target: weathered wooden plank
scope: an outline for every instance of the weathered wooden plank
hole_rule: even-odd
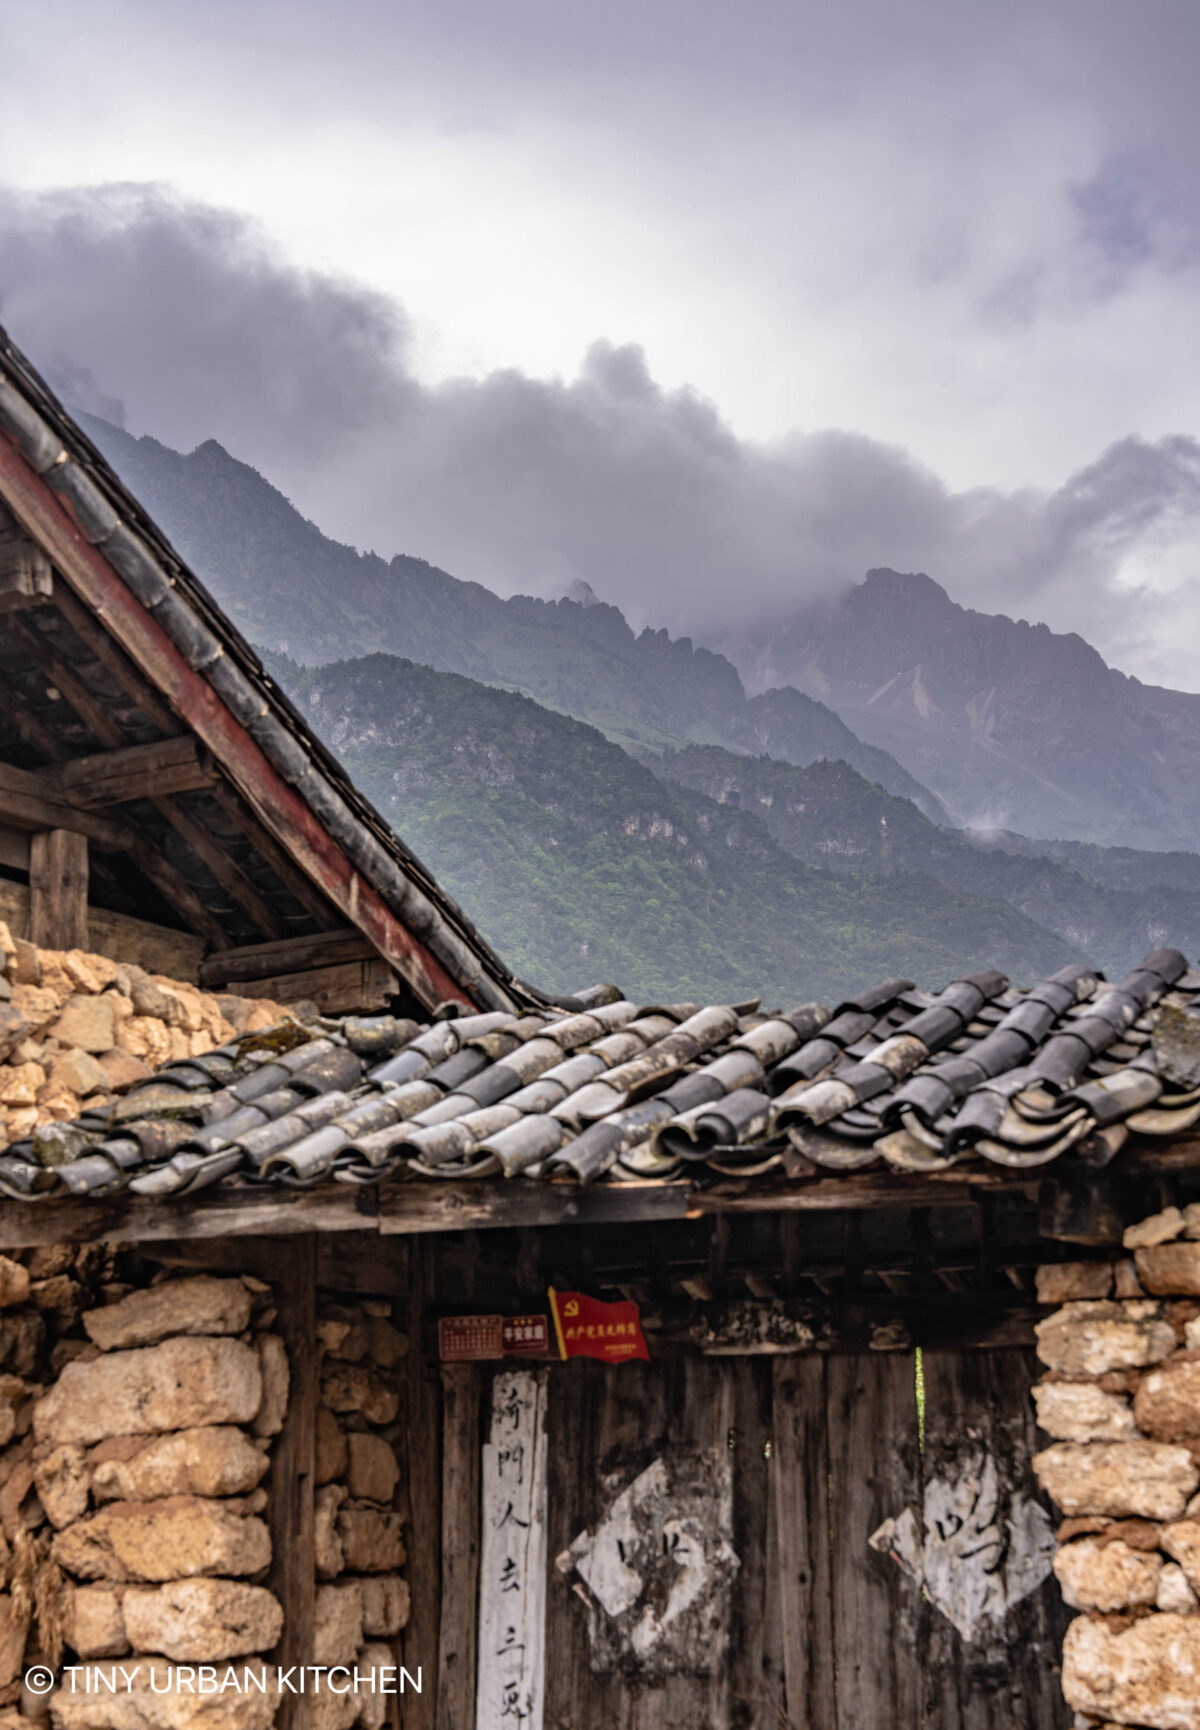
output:
[[[60,951],[86,948],[88,936],[88,844],[86,836],[59,828],[36,833],[31,837],[29,859],[31,941],[40,947]]]
[[[314,1651],[315,1581],[314,1511],[316,1418],[319,1394],[319,1362],[316,1344],[316,1240],[310,1233],[291,1246],[287,1280],[276,1282],[277,1328],[287,1349],[290,1377],[288,1408],[283,1427],[272,1445],[268,1509],[273,1558],[268,1583],[284,1609],[284,1630],[275,1661],[284,1667],[312,1664]],[[301,1730],[307,1719],[307,1701],[284,1694],[276,1721],[277,1730]]]
[[[129,745],[68,760],[59,769],[44,774],[48,784],[62,797],[87,808],[204,789],[213,781],[216,772],[211,762],[203,762],[196,740],[188,735],[141,745]]]
[[[507,1723],[516,1722],[530,1730],[542,1730],[545,1699],[547,1380],[544,1369],[503,1369],[492,1379],[488,1441],[483,1446],[480,1470],[481,1539],[478,1565],[479,1605],[474,1730],[506,1730]]]
[[[570,1223],[600,1224],[685,1217],[688,1190],[681,1186],[626,1184],[586,1188],[528,1182],[479,1180],[441,1183],[410,1183],[384,1188],[379,1197],[379,1225],[383,1235],[496,1226],[531,1226]]]
[[[429,1245],[418,1242],[412,1245],[408,1329],[413,1345],[404,1361],[404,1372],[400,1380],[398,1423],[407,1445],[406,1469],[401,1478],[401,1508],[406,1518],[408,1535],[406,1575],[411,1591],[411,1613],[401,1638],[401,1663],[422,1685],[419,1693],[406,1689],[402,1704],[403,1730],[436,1730],[439,1662],[441,1507],[441,1387],[436,1365],[416,1349],[425,1312],[435,1306]]]
[[[827,1368],[831,1551],[838,1730],[875,1730],[882,1724],[921,1726],[923,1689],[917,1643],[922,1608],[919,1588],[894,1562],[870,1549],[869,1540],[884,1521],[919,1503],[917,1414],[914,1359],[910,1354],[855,1353],[831,1356]]]
[[[476,1618],[479,1585],[480,1505],[480,1369],[472,1364],[442,1366],[442,1562],[437,1711],[437,1730],[458,1730],[471,1722],[476,1696]]]
[[[829,1539],[828,1444],[826,1429],[827,1365],[819,1356],[775,1360],[774,1375],[772,1470],[786,1686],[786,1724],[789,1730],[832,1730],[838,1723],[834,1679],[834,1637]]]
[[[351,927],[342,927],[232,949],[205,962],[201,970],[201,984],[207,989],[218,989],[227,985],[259,980],[321,966],[365,960],[375,956],[376,952],[360,932]]]
[[[1056,1675],[1067,1617],[1050,1566],[1053,1549],[1051,1517],[1038,1498],[1030,1460],[1037,1446],[1030,1389],[1038,1368],[1032,1352],[1010,1351],[984,1355],[929,1349],[924,1354],[925,1409],[924,1484],[924,1589],[928,1611],[922,1651],[925,1692],[923,1724],[930,1730],[1056,1730],[1066,1719]]]
[[[0,824],[0,863],[12,869],[28,872],[30,859],[30,832]]]
[[[313,1001],[324,1014],[376,1011],[386,1009],[399,990],[399,978],[388,963],[374,956],[370,959],[312,968],[233,984],[228,989],[234,994],[253,998],[261,997],[280,1002]]]
[[[253,1192],[242,1189],[219,1190],[188,1200],[161,1202],[132,1197],[52,1199],[39,1204],[5,1201],[0,1208],[0,1248],[34,1247],[46,1243],[102,1241],[148,1242],[161,1239],[218,1238],[224,1236],[287,1235],[323,1231],[375,1232],[378,1224],[372,1214],[363,1211],[363,1193],[338,1187],[315,1191],[276,1189]]]
[[[10,764],[0,763],[0,817],[7,823],[26,830],[65,829],[87,836],[100,846],[113,851],[127,850],[133,845],[134,832],[128,825],[108,817],[78,809],[69,802],[55,795],[40,773],[20,769]]]
[[[740,1713],[748,1724],[770,1724],[783,1707],[786,1695],[782,1629],[779,1608],[779,1577],[773,1531],[769,1519],[773,1472],[773,1365],[761,1359],[745,1359],[728,1364],[733,1413],[725,1448],[731,1463],[732,1511],[731,1540],[740,1564],[729,1597],[727,1684],[731,1699],[730,1722],[737,1726]]]

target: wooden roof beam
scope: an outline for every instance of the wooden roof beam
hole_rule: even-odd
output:
[[[140,745],[128,746],[68,760],[60,768],[43,774],[48,783],[53,782],[61,796],[78,805],[89,808],[206,789],[216,778],[216,771],[191,735]]]

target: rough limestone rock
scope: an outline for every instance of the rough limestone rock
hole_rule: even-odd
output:
[[[1098,1376],[1110,1370],[1151,1365],[1160,1361],[1176,1348],[1177,1340],[1172,1326],[1160,1315],[1158,1306],[1144,1300],[1124,1302],[1071,1302],[1035,1326],[1038,1356],[1048,1368],[1063,1374]]]
[[[372,1424],[387,1425],[394,1421],[398,1410],[398,1396],[394,1388],[382,1377],[369,1371],[364,1365],[332,1361],[324,1366],[321,1381],[321,1403],[333,1412],[341,1414],[360,1413]]]
[[[348,1458],[347,1484],[352,1498],[390,1504],[399,1476],[399,1468],[394,1451],[382,1438],[370,1432],[354,1432],[347,1436]]]
[[[63,1047],[72,1047],[97,1055],[110,1050],[116,1042],[116,1021],[112,999],[105,996],[77,994],[69,997],[63,1006],[59,1018],[51,1028],[52,1035]]]
[[[179,1495],[219,1497],[247,1494],[255,1489],[268,1469],[270,1458],[239,1429],[228,1424],[176,1431],[153,1439],[121,1438],[99,1444],[88,1456],[96,1500],[148,1501]]]
[[[320,1578],[333,1578],[342,1572],[345,1564],[342,1544],[335,1525],[338,1511],[347,1494],[345,1487],[339,1484],[330,1484],[317,1491],[314,1500],[314,1547],[316,1572]]]
[[[1200,1482],[1200,1472],[1187,1447],[1143,1440],[1078,1444],[1059,1442],[1035,1456],[1032,1463],[1040,1486],[1068,1516],[1081,1514],[1177,1521]]]
[[[1073,1608],[1092,1611],[1111,1612],[1155,1604],[1163,1562],[1159,1555],[1133,1549],[1121,1541],[1108,1542],[1092,1537],[1085,1537],[1059,1547],[1052,1565],[1067,1604]]]
[[[315,1453],[315,1482],[319,1486],[344,1478],[348,1464],[348,1454],[346,1436],[333,1412],[322,1406],[317,1410]]]
[[[263,1383],[262,1403],[254,1421],[253,1428],[256,1435],[270,1437],[279,1433],[286,1417],[290,1380],[286,1348],[283,1341],[278,1335],[262,1334],[257,1336],[255,1342],[260,1358]]]
[[[65,1596],[64,1633],[67,1645],[82,1659],[119,1657],[131,1650],[125,1627],[120,1590],[110,1586],[96,1585],[68,1585]]]
[[[397,1575],[382,1575],[364,1578],[357,1582],[361,1589],[363,1612],[363,1630],[367,1636],[393,1638],[407,1625],[410,1611],[410,1589],[407,1581]]]
[[[55,1730],[270,1730],[280,1701],[272,1664],[248,1659],[256,1675],[265,1669],[266,1692],[254,1687],[205,1693],[193,1692],[176,1673],[177,1667],[165,1659],[136,1654],[103,1669],[103,1678],[93,1692],[83,1692],[83,1677],[78,1678],[79,1692],[71,1692],[66,1677],[52,1698],[52,1714]],[[133,1677],[127,1688],[125,1675]]]
[[[1200,1362],[1180,1359],[1167,1362],[1149,1371],[1142,1379],[1133,1403],[1133,1413],[1138,1427],[1145,1435],[1158,1439],[1176,1441],[1200,1440]]]
[[[1200,1617],[1161,1613],[1140,1618],[1121,1632],[1113,1632],[1103,1620],[1084,1615],[1071,1622],[1064,1641],[1062,1684],[1066,1700],[1076,1711],[1128,1725],[1150,1726],[1155,1730],[1200,1730]]]
[[[1096,1300],[1108,1298],[1113,1288],[1113,1268],[1110,1262],[1094,1261],[1090,1262],[1068,1262],[1044,1264],[1036,1269],[1036,1285],[1037,1299],[1040,1304],[1057,1305],[1073,1300]]]
[[[117,1502],[55,1535],[51,1554],[65,1572],[84,1580],[163,1582],[202,1575],[240,1576],[256,1573],[271,1562],[270,1534],[262,1520],[231,1511],[226,1505],[189,1495],[142,1503]]]
[[[1171,1558],[1180,1565],[1193,1588],[1200,1591],[1200,1521],[1188,1518],[1164,1527],[1161,1538],[1162,1547]]]
[[[357,1693],[347,1686],[345,1678],[338,1677],[329,1684],[322,1685],[318,1694],[309,1701],[306,1707],[307,1714],[306,1730],[349,1730],[358,1720],[360,1702]]]
[[[1200,1602],[1182,1566],[1174,1561],[1169,1561],[1163,1564],[1155,1605],[1160,1611],[1189,1614],[1200,1608]]]
[[[1094,1383],[1047,1382],[1034,1387],[1033,1394],[1039,1427],[1056,1439],[1075,1442],[1119,1440],[1136,1436],[1137,1428],[1129,1399],[1125,1396],[1106,1392]]]
[[[0,1594],[0,1688],[6,1688],[21,1674],[23,1657],[30,1619],[30,1609],[28,1605],[20,1609],[8,1592]]]
[[[110,1437],[187,1429],[210,1425],[251,1423],[262,1402],[262,1377],[258,1352],[236,1339],[177,1337],[150,1347],[106,1354],[90,1362],[73,1361],[65,1366],[59,1379],[34,1410],[34,1431],[39,1440],[92,1444]]]
[[[166,1282],[131,1294],[120,1301],[84,1314],[84,1326],[91,1340],[105,1351],[152,1345],[171,1336],[241,1334],[249,1324],[252,1296],[240,1280],[200,1276]]]
[[[402,1566],[406,1557],[402,1536],[403,1521],[399,1514],[374,1508],[355,1508],[342,1506],[337,1513],[336,1530],[343,1554],[343,1565],[347,1571],[355,1573],[390,1573]]]
[[[363,1642],[363,1604],[359,1581],[349,1581],[318,1586],[316,1594],[314,1633],[314,1663],[323,1665],[352,1664]]]
[[[28,1269],[22,1264],[4,1256],[0,1256],[0,1308],[8,1308],[23,1304],[28,1300],[30,1289],[30,1275]]]
[[[1170,1206],[1162,1211],[1126,1228],[1123,1234],[1123,1247],[1133,1250],[1160,1245],[1178,1238],[1185,1230],[1185,1217],[1178,1207]]]
[[[1200,1296],[1200,1242],[1180,1241],[1137,1250],[1134,1258],[1139,1279],[1146,1290],[1157,1296]]]
[[[89,1476],[84,1450],[76,1444],[66,1444],[55,1449],[35,1467],[33,1479],[43,1509],[51,1524],[57,1529],[61,1529],[82,1518],[89,1506]]]
[[[390,1696],[384,1689],[390,1687],[394,1692],[398,1685],[396,1670],[397,1659],[389,1647],[380,1643],[365,1644],[356,1663],[360,1679],[358,1687],[359,1715],[357,1722],[367,1730],[382,1730],[387,1721]]]
[[[283,1611],[276,1598],[267,1589],[235,1580],[206,1578],[179,1580],[153,1588],[130,1586],[124,1596],[124,1616],[129,1638],[139,1651],[160,1654],[176,1660],[209,1663],[268,1651],[278,1642],[283,1626]]]
[[[368,1348],[368,1335],[364,1319],[353,1311],[345,1310],[326,1315],[318,1322],[317,1334],[327,1357],[356,1363],[363,1358]]]
[[[409,1339],[385,1316],[367,1312],[368,1352],[374,1367],[385,1371],[394,1369],[409,1352]]]

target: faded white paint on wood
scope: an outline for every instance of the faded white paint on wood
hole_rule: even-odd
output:
[[[546,1572],[546,1372],[517,1368],[498,1373],[492,1384],[492,1409],[489,1436],[482,1450],[481,1489],[481,1540],[475,1730],[541,1730],[543,1717]]]
[[[908,1575],[923,1586],[928,1598],[968,1642],[975,1642],[1002,1624],[1010,1608],[1033,1592],[1050,1573],[1056,1545],[1050,1520],[1044,1509],[1019,1488],[1008,1495],[994,1457],[984,1449],[960,1465],[953,1475],[933,1473],[926,1481],[921,1521],[911,1507],[886,1522],[868,1539],[872,1547],[892,1556]]]
[[[732,1545],[733,1482],[730,1450],[675,1450],[653,1462],[613,1497],[596,1529],[579,1533],[557,1565],[565,1572],[573,1567],[585,1589],[582,1595],[590,1610],[589,1638],[592,1669],[599,1673],[619,1670],[657,1681],[670,1674],[707,1675],[720,1670],[727,1646],[729,1595],[740,1564]]]

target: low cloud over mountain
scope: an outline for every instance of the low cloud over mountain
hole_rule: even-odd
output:
[[[799,432],[770,446],[738,438],[711,402],[657,385],[641,348],[596,341],[574,379],[538,379],[510,370],[428,386],[417,376],[413,332],[397,304],[352,282],[292,267],[245,218],[142,185],[39,195],[0,194],[0,315],[14,337],[78,405],[186,448],[211,436],[271,475],[323,529],[357,545],[420,554],[503,592],[557,593],[579,578],[634,617],[715,639],[750,620],[780,619],[879,565],[929,570],[959,601],[1083,631],[1111,661],[1150,680],[1197,688],[1189,641],[1199,620],[1190,549],[1200,517],[1200,445],[1189,436],[1122,440],[1054,489],[953,492],[903,450],[852,431]]]

